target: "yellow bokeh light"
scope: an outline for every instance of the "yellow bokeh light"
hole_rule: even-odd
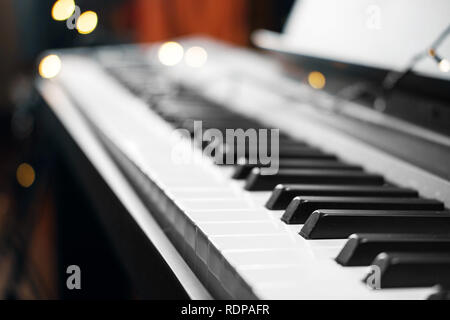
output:
[[[75,1],[73,0],[58,0],[53,4],[51,15],[52,13],[52,18],[57,21],[62,21],[66,20],[70,17],[71,17],[75,10]]]
[[[315,89],[322,89],[325,87],[326,83],[326,79],[324,75],[321,72],[315,71],[311,72],[310,72],[308,76],[308,82],[311,87]]]
[[[189,48],[186,52],[185,57],[185,61],[187,65],[191,67],[198,68],[204,66],[207,61],[208,57],[207,53],[205,49],[201,47],[196,46]]]
[[[98,21],[98,17],[96,13],[92,11],[84,11],[79,17],[76,23],[76,27],[79,33],[82,34],[88,34],[94,31],[97,25]]]
[[[441,72],[449,72],[450,70],[450,62],[448,60],[444,59],[442,59],[439,63],[439,68]]]
[[[160,62],[164,65],[168,66],[172,66],[176,65],[182,61],[184,54],[184,49],[179,43],[171,41],[172,42],[167,42],[161,45],[158,52],[158,57]]]
[[[35,172],[32,166],[26,163],[23,163],[18,166],[16,173],[17,182],[23,187],[26,188],[30,187],[34,182],[35,180]]]
[[[62,64],[60,58],[56,55],[52,54],[45,57],[40,61],[39,68],[39,73],[42,78],[48,79],[53,78],[57,75],[58,75],[61,69]]]

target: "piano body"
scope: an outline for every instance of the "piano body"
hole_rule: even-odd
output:
[[[308,55],[299,55],[295,48],[282,47],[284,40],[269,33],[261,33],[255,37],[257,44],[273,51],[273,55],[235,47],[202,37],[188,37],[171,44],[164,61],[161,44],[111,46],[53,51],[61,60],[62,69],[54,79],[38,79],[36,85],[47,106],[96,171],[127,210],[127,216],[120,218],[131,220],[152,245],[190,298],[199,299],[426,299],[446,286],[450,279],[450,152],[450,140],[446,134],[364,105],[358,97],[351,100],[342,87],[333,93],[319,89],[330,79],[346,73],[338,59],[330,63],[339,70],[329,76],[325,62],[303,82],[294,76],[310,62]],[[224,159],[238,142],[222,143],[212,158],[201,152],[207,146],[173,133],[178,127],[194,137],[193,121],[202,121],[204,129],[245,129],[279,129],[279,171],[273,175],[264,175],[265,164],[252,163],[246,155],[231,164],[217,164],[217,159]],[[120,219],[109,223],[123,250],[137,262],[146,255],[132,237],[122,232]],[[181,48],[194,48],[192,61],[177,59]],[[137,278],[156,277],[140,270]],[[435,80],[448,87],[448,78]],[[182,161],[177,158],[176,150],[183,150]],[[423,67],[437,67],[432,63]]]

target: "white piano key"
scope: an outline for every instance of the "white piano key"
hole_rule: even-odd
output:
[[[369,289],[361,280],[367,271],[365,267],[348,268],[336,267],[330,263],[316,262],[312,262],[299,266],[294,266],[266,268],[249,267],[238,270],[239,274],[250,283],[254,284],[251,288],[257,292],[263,292],[264,299],[400,299],[401,296],[405,299],[424,299],[430,291],[430,288],[425,288],[377,290]]]
[[[281,266],[300,265],[303,263],[301,254],[297,248],[293,249],[259,249],[249,250],[227,250],[222,252],[223,256],[227,259],[234,268],[238,270],[243,267],[254,266],[260,267],[261,266]]]
[[[190,218],[198,223],[207,222],[241,222],[264,221],[268,221],[272,219],[269,216],[259,211],[249,210],[235,210],[231,211],[227,210],[212,210],[208,211],[193,211],[188,213]]]
[[[207,254],[208,265],[211,271],[217,278],[221,278],[224,266],[224,262],[223,251],[236,251],[262,249],[283,249],[296,248],[304,242],[300,241],[296,241],[284,234],[279,234],[273,235],[239,235],[213,236],[209,237],[210,242]]]
[[[221,251],[241,250],[264,249],[293,249],[299,246],[299,244],[303,242],[300,238],[297,242],[290,237],[284,234],[275,234],[273,235],[245,235],[235,236],[231,235],[223,236],[212,236],[209,238],[212,244]]]
[[[271,192],[262,191],[252,192],[247,192],[247,191],[242,195],[245,197],[251,198],[253,203],[254,203],[259,206],[264,207],[271,194]]]
[[[220,169],[218,169],[223,176],[227,178],[231,178],[235,170],[236,169],[232,166],[221,166]]]
[[[226,235],[263,235],[280,234],[284,234],[285,230],[281,228],[277,225],[270,221],[261,221],[256,222],[214,222],[198,223],[198,227],[206,234],[210,237],[211,236]]]
[[[210,198],[208,197],[217,198],[234,198],[240,196],[238,191],[231,190],[228,188],[216,188],[218,189],[210,188],[183,188],[175,189],[170,191],[171,195],[176,199],[181,199]]]
[[[224,235],[264,235],[283,234],[283,229],[277,227],[271,222],[257,222],[227,222],[213,223],[209,222],[205,223],[198,223],[196,238],[196,252],[200,259],[206,264],[208,263],[208,258],[210,254],[210,250],[211,242],[209,238],[213,236]],[[221,270],[217,271],[220,275]]]
[[[171,178],[167,178],[167,179],[162,178],[161,180],[160,178],[161,183],[168,187],[169,188],[184,188],[188,187],[199,188],[209,188],[207,187],[215,188],[219,188],[224,186],[224,184],[220,182],[216,181],[200,180],[187,180],[177,179],[175,180]]]
[[[281,220],[281,218],[283,215],[285,211],[283,210],[275,210],[269,211],[268,209],[268,214],[272,216],[273,218]],[[298,226],[300,225],[295,225]]]
[[[255,208],[255,205],[244,200],[238,198],[238,199],[234,198],[226,199],[220,198],[222,199],[206,198],[202,198],[198,199],[190,199],[178,200],[180,205],[187,210],[192,210],[196,211],[203,210],[211,211],[212,210],[239,210],[250,209]]]
[[[302,284],[292,282],[289,284],[277,285],[271,284],[259,285],[252,288],[255,294],[263,299],[272,300],[425,300],[432,292],[432,290],[427,288],[401,289],[393,289],[378,291],[373,291],[364,287],[356,292],[340,295],[338,291],[334,289],[316,288],[313,287],[311,291],[305,288]]]

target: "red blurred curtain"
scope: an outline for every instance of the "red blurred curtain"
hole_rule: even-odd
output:
[[[244,45],[248,43],[249,26],[248,21],[248,14],[249,0],[134,0],[132,3],[132,19],[131,23],[136,33],[138,42],[147,42],[164,40],[179,36],[190,34],[202,34],[207,35],[227,41]]]

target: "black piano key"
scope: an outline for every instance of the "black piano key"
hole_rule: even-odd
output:
[[[226,121],[212,119],[207,121],[203,120],[202,119],[201,124],[202,129],[205,130],[212,128],[216,129],[220,131],[225,135],[227,129],[234,129],[232,130],[241,129],[245,130],[252,129],[260,129],[260,127],[255,125],[255,124],[246,120],[239,119],[235,119],[232,121],[224,122]],[[184,120],[179,126],[179,128],[185,129],[193,135],[195,132],[195,130],[199,128],[198,120],[188,119],[190,120]]]
[[[285,137],[284,138],[280,135],[279,139],[275,143],[275,145],[277,145],[281,148],[301,147],[301,146],[306,147],[312,147],[306,143],[306,142],[298,140],[295,140],[291,138]],[[268,137],[267,142],[268,146],[270,146],[272,142],[273,141],[269,138]]]
[[[318,151],[318,149],[312,147],[301,141],[293,140],[287,137],[280,136],[278,141],[274,141],[274,146],[278,146],[279,150],[294,149],[302,149],[309,150]],[[239,146],[243,146],[250,147],[250,145],[248,140],[243,141],[243,140],[234,139],[233,141],[225,141],[227,148],[234,147],[235,149]],[[268,148],[270,148],[272,144],[272,139],[269,138],[265,146]],[[252,145],[251,147],[255,148],[255,149],[259,148],[259,140],[256,145]]]
[[[171,119],[176,120],[181,124],[182,120],[195,119],[199,119],[197,120],[204,119],[206,120],[219,119],[217,118],[230,120],[236,118],[236,115],[226,111],[222,110],[207,110],[203,109],[197,109],[191,110],[185,109],[181,110],[167,109],[162,109],[158,112],[166,119],[168,118]]]
[[[283,148],[285,147],[280,147],[279,152],[279,159],[307,159],[330,160],[335,160],[339,159],[336,156],[311,147],[289,147]]]
[[[344,247],[336,258],[336,261],[343,266],[365,266],[370,264],[379,253],[386,252],[414,252],[418,253],[435,252],[450,252],[450,234],[445,235],[411,234],[393,234],[381,233],[379,234],[354,234],[350,236]]]
[[[212,155],[217,164],[221,164],[225,163],[235,165],[245,162],[253,162],[258,163],[260,160],[259,155],[262,151],[265,156],[268,149],[270,155],[272,155],[271,148],[272,144],[271,139],[268,140],[266,146],[267,150],[260,150],[259,143],[252,144],[247,140],[243,141],[234,139],[232,142],[227,141],[223,144],[218,146],[214,151]],[[293,151],[303,155],[307,159],[317,159],[335,157],[326,154],[315,148],[309,146],[303,142],[299,141],[294,141],[287,137],[280,137],[280,139],[277,143],[279,152],[277,157],[283,158],[284,153],[287,152],[289,157]],[[203,149],[211,143],[208,141],[203,141],[202,146]],[[252,168],[248,168],[245,174],[248,175]],[[266,167],[271,166],[275,160],[269,163]],[[278,158],[275,162],[279,163]]]
[[[184,128],[184,127],[187,120],[198,121],[202,121],[210,122],[214,120],[215,120],[214,115],[210,115],[206,114],[200,117],[199,117],[195,115],[182,115],[178,114],[174,115],[160,114],[166,121],[172,123],[172,125],[176,127],[180,127]],[[225,119],[229,119],[229,121],[233,121],[235,119],[231,116],[227,116],[225,115],[221,118]],[[193,126],[188,127],[184,129],[187,129],[193,131]]]
[[[282,217],[283,221],[289,224],[293,224],[304,223],[315,210],[324,209],[333,209],[337,210],[341,209],[356,210],[423,210],[437,211],[444,210],[444,206],[442,202],[434,200],[417,198],[393,198],[361,197],[306,197],[297,197],[293,199],[286,209]]]
[[[431,300],[450,300],[450,285],[439,285],[434,288],[436,290],[426,299]]]
[[[275,146],[276,144],[280,149],[284,148],[285,149],[303,147],[312,148],[310,149],[318,150],[317,148],[313,148],[303,141],[297,140],[295,140],[289,137],[280,134],[278,140],[273,141]],[[269,131],[269,137],[268,137],[266,142],[266,146],[270,146],[272,144],[272,140]],[[240,140],[235,139],[230,143],[227,141],[228,144],[232,144],[236,145]],[[260,142],[261,141],[258,141],[258,146]],[[244,143],[248,143],[247,141]]]
[[[314,148],[306,146],[286,147],[280,146],[278,155],[279,159],[300,159],[307,160],[305,159],[313,160],[311,159],[322,160],[337,160],[337,157]],[[236,149],[233,150],[228,147],[221,150],[221,158],[225,159],[231,151],[234,164],[237,164],[241,157],[243,157],[246,159],[250,159],[250,150],[255,150],[255,156],[258,157],[258,148],[253,149],[249,147],[245,148],[244,153],[239,155]],[[258,161],[258,158],[251,160]],[[263,153],[267,155],[267,150]],[[273,154],[270,151],[269,154]]]
[[[413,197],[418,197],[417,191],[411,189],[388,186],[342,186],[336,185],[332,186],[318,185],[278,185],[273,191],[271,196],[266,204],[266,208],[273,210],[279,210],[286,209],[290,202],[297,196],[342,196],[346,197],[350,196],[365,197],[402,197],[406,198]]]
[[[359,171],[363,170],[361,166],[353,165],[348,164],[334,160],[320,160],[296,158],[286,159],[281,158],[278,162],[279,168],[284,169],[288,168],[289,169],[338,169]],[[234,179],[246,179],[250,174],[253,168],[269,167],[273,164],[249,164],[247,160],[243,159],[242,161],[238,162],[234,173],[232,177]]]
[[[305,223],[300,231],[300,235],[307,239],[345,239],[355,233],[392,233],[400,234],[417,233],[425,235],[448,234],[450,229],[450,211],[423,211],[419,210],[407,211],[373,210],[326,210],[320,209],[312,213]]]
[[[280,158],[292,159],[288,157],[282,157],[286,154],[298,154],[300,159],[302,155],[308,159],[320,159],[324,158],[327,159],[331,156],[323,152],[318,149],[308,146],[300,144],[296,145],[287,145],[289,146],[280,145],[278,146]],[[235,143],[232,145],[228,144],[227,146],[223,148],[223,152],[225,153],[233,151],[237,151],[239,147],[246,148],[246,151],[250,150],[250,149],[258,151],[260,149],[258,145],[254,146],[254,145],[250,146],[247,140],[244,145]],[[266,148],[270,151],[271,142],[266,145]]]
[[[302,184],[347,185],[382,185],[384,181],[383,177],[379,175],[356,171],[348,170],[340,170],[336,169],[332,170],[306,169],[280,169],[276,175],[263,175],[259,168],[254,168],[246,181],[245,188],[246,190],[255,191],[269,191],[279,184]]]
[[[385,288],[418,287],[429,287],[440,284],[450,285],[450,253],[437,253],[433,252],[425,253],[411,253],[385,252],[378,255],[371,264],[372,271],[362,280],[372,287]]]
[[[304,141],[294,140],[291,138],[280,133],[278,141],[275,141],[275,145],[277,145],[281,148],[308,148],[313,149],[312,147],[307,145]],[[248,148],[250,147],[250,143],[248,139],[243,140],[239,139],[234,139],[230,141],[226,139],[223,142],[225,148],[235,147],[235,150],[239,146],[244,146]],[[272,140],[269,136],[266,146],[269,147],[272,145]],[[255,145],[251,145],[251,147],[256,148],[259,146],[259,142]],[[259,127],[261,126],[255,123],[255,127]],[[313,150],[318,150],[317,148]]]
[[[189,117],[189,114],[197,115],[208,114],[218,114],[223,111],[223,109],[215,108],[209,105],[195,100],[191,101],[188,100],[178,101],[168,99],[164,99],[156,104],[155,109],[158,113],[163,114],[180,114],[181,118],[183,116]],[[233,113],[226,113],[233,116]]]

